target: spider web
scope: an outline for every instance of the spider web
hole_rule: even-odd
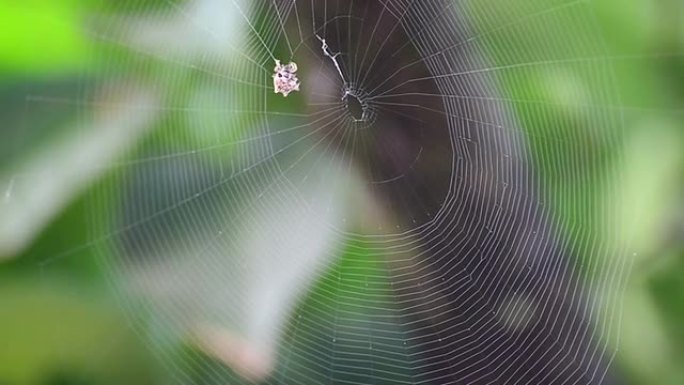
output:
[[[618,297],[629,266],[617,227],[619,198],[609,203],[593,198],[598,191],[619,197],[608,158],[620,147],[621,114],[609,58],[605,52],[589,1],[334,1],[279,0],[254,2],[199,0],[190,2],[163,1],[164,9],[151,11],[161,22],[153,34],[144,22],[116,16],[106,6],[100,11],[105,22],[91,33],[113,47],[102,56],[101,72],[113,83],[120,83],[124,73],[140,75],[110,93],[120,99],[145,86],[153,90],[157,100],[137,107],[163,112],[153,133],[121,161],[103,166],[113,171],[92,199],[96,234],[87,246],[97,250],[132,314],[150,313],[149,326],[177,337],[208,323],[233,331],[229,344],[253,346],[272,367],[267,382],[300,384],[339,383],[586,384],[612,383],[609,372],[620,313]],[[179,383],[227,383],[241,381],[234,371],[197,350],[172,351],[160,349]],[[301,89],[285,98],[272,91],[274,61],[297,63]],[[243,377],[262,378],[240,349],[229,354]],[[171,44],[164,38],[163,22],[187,32]],[[116,6],[144,10],[144,2],[128,1]],[[164,344],[164,336],[150,343]]]

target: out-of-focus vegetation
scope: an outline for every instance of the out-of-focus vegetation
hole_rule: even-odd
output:
[[[146,146],[174,146],[181,137],[207,145],[236,138],[232,134],[221,137],[192,130],[186,116],[166,111],[116,107],[116,91],[108,90],[113,100],[104,113],[92,114],[91,93],[105,80],[127,89],[127,95],[138,94],[139,100],[127,100],[120,105],[155,103],[220,110],[221,91],[179,57],[216,53],[204,42],[178,41],[178,47],[159,47],[159,56],[173,59],[150,62],[148,78],[139,73],[127,79],[128,71],[143,68],[122,59],[127,48],[96,34],[91,26],[99,17],[135,19],[136,24],[171,32],[176,27],[202,33],[201,28],[169,18],[160,21],[153,10],[175,8],[166,1],[128,1],[48,0],[0,1],[0,108],[3,123],[0,133],[0,224],[0,384],[159,384],[171,382],[175,374],[160,362],[180,348],[159,336],[140,335],[112,290],[104,262],[93,255],[92,217],[108,215],[90,212],[89,193],[99,183],[116,183],[89,164],[111,164],[121,155]],[[632,237],[629,241],[635,256],[624,296],[622,327],[616,364],[630,384],[684,384],[684,199],[684,2],[643,0],[634,1],[598,0],[589,2],[595,13],[594,20],[578,20],[560,10],[554,23],[536,24],[532,31],[521,26],[501,29],[500,41],[492,40],[491,60],[505,64],[509,51],[524,50],[533,58],[560,57],[568,47],[552,44],[529,47],[529,36],[573,34],[576,23],[588,23],[604,35],[584,37],[598,40],[608,53],[620,96],[624,120],[624,149],[602,149],[604,167],[623,167],[626,209],[636,213],[636,222],[621,224]],[[592,100],[582,100],[582,90],[596,86],[551,66],[501,81],[512,98],[558,100],[558,114],[541,118],[528,110],[517,113],[540,131],[530,136],[559,135],[553,121],[582,122],[575,110],[562,110],[563,104],[591,104]],[[533,0],[487,0],[487,10],[502,10],[479,15],[474,27],[488,30],[507,23],[511,7],[522,9]],[[325,319],[326,301],[335,301],[336,288],[320,282],[298,307]],[[376,268],[372,260],[362,267],[354,257],[364,253],[349,244],[329,273],[332,277]],[[215,126],[217,119],[240,119],[227,113],[202,116],[200,108],[191,119],[204,119],[202,125]],[[211,383],[211,364],[197,370],[196,383]],[[587,199],[612,199],[590,186],[585,186]],[[306,356],[306,346],[293,346],[297,357]],[[398,381],[408,374],[396,372]],[[153,38],[140,44],[156,44]],[[353,302],[341,305],[354,309]],[[623,159],[613,158],[622,151]]]

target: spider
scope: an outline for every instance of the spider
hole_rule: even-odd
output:
[[[297,69],[297,63],[291,62],[286,65],[281,64],[279,60],[276,60],[276,65],[274,69],[273,81],[274,87],[274,93],[280,93],[286,98],[291,91],[299,91],[300,83],[296,75]]]

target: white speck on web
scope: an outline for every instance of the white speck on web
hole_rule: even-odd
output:
[[[7,204],[9,203],[12,197],[13,190],[14,188],[15,180],[16,179],[12,178],[9,183],[8,187],[5,192],[4,197],[4,203]]]

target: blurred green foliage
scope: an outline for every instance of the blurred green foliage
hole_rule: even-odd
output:
[[[576,41],[591,41],[609,51],[614,58],[606,61],[615,72],[614,85],[619,86],[621,101],[624,106],[625,142],[640,138],[636,146],[628,148],[626,165],[650,165],[628,175],[627,187],[634,188],[634,206],[645,215],[636,240],[639,251],[625,296],[624,329],[617,365],[627,373],[631,384],[684,384],[684,332],[684,250],[682,246],[681,221],[673,212],[684,210],[682,198],[684,179],[680,153],[684,147],[684,54],[684,4],[676,1],[635,1],[601,0],[585,3],[595,11],[596,19],[577,21],[571,12],[559,11],[544,22],[523,23],[483,37],[496,65],[507,65],[508,51],[529,52],[530,59],[573,57],[572,49],[561,40],[538,40],[530,50],[530,36],[561,36],[575,29],[576,23],[595,23],[605,36],[575,36]],[[74,245],[89,245],[89,224],[93,214],[86,209],[86,191],[68,203],[22,254],[0,266],[0,384],[144,384],[167,383],[171,374],[159,369],[158,355],[135,333],[106,282],[102,264],[86,248],[73,250]],[[12,175],[12,167],[30,157],[36,146],[47,146],[76,120],[80,110],[47,103],[45,111],[26,99],[26,94],[49,95],[80,101],[79,85],[98,76],[97,59],[117,60],[116,52],[125,48],[90,35],[87,25],[94,10],[146,18],[147,11],[169,6],[169,1],[138,1],[32,0],[0,2],[0,104],[4,123],[18,130],[2,130],[3,140],[0,146],[0,175]],[[572,128],[581,127],[586,116],[562,106],[572,105],[580,95],[601,95],[606,82],[597,81],[595,69],[563,72],[560,65],[539,71],[532,67],[501,78],[512,99],[557,99],[559,107],[553,114],[540,117],[533,109],[522,106],[517,112],[529,131],[530,139],[546,159],[555,157],[547,138],[572,139]],[[240,100],[221,100],[220,89],[211,89],[192,67],[172,66],[162,59],[143,58],[139,64],[121,60],[120,66],[108,66],[110,73],[146,69],[146,75],[137,72],[135,79],[157,86],[165,85],[168,105],[200,106],[218,110],[226,102],[240,110]],[[340,281],[339,277],[362,277],[364,271],[377,271],[380,258],[349,244],[346,252],[295,311],[332,323],[339,312],[353,314],[356,303],[337,304],[336,290],[363,291],[363,280]],[[166,131],[143,142],[139,147],[173,145],[179,140],[190,140],[201,148],[236,138],[189,129],[188,120],[203,119],[203,126],[217,126],[216,120],[241,118],[237,116],[190,114],[184,119],[173,113],[162,117]],[[480,28],[486,32],[506,23],[516,11],[525,16],[525,3],[533,4],[539,1],[489,0],[482,8],[501,10],[479,14]],[[582,187],[586,211],[600,204],[601,175],[586,175]],[[607,165],[614,161],[615,148],[600,148],[600,143],[583,144],[581,150],[599,157],[585,161]],[[306,357],[306,346],[288,344],[294,331],[288,331],[282,356],[289,367],[303,369],[289,357]],[[563,207],[563,198],[557,202],[571,225],[582,214],[576,207]],[[339,331],[369,322],[361,316],[337,325]],[[550,195],[563,197],[563,184],[558,184],[556,192]],[[391,356],[392,349],[408,349],[403,345],[382,349]],[[545,165],[561,165],[568,160],[557,159]],[[332,335],[331,330],[320,330],[322,336]],[[210,383],[198,374],[197,383]],[[472,12],[482,11],[474,1]],[[588,97],[584,104],[600,103]],[[61,251],[74,251],[62,259]],[[391,335],[395,330],[376,331]],[[398,379],[409,374],[397,372]],[[196,373],[209,372],[199,367]]]
[[[80,7],[84,2],[76,0],[53,1],[45,0],[29,0],[21,2],[3,1],[0,5],[0,72],[21,73],[34,76],[55,74],[85,69],[86,58],[89,52],[89,38],[83,34]]]

